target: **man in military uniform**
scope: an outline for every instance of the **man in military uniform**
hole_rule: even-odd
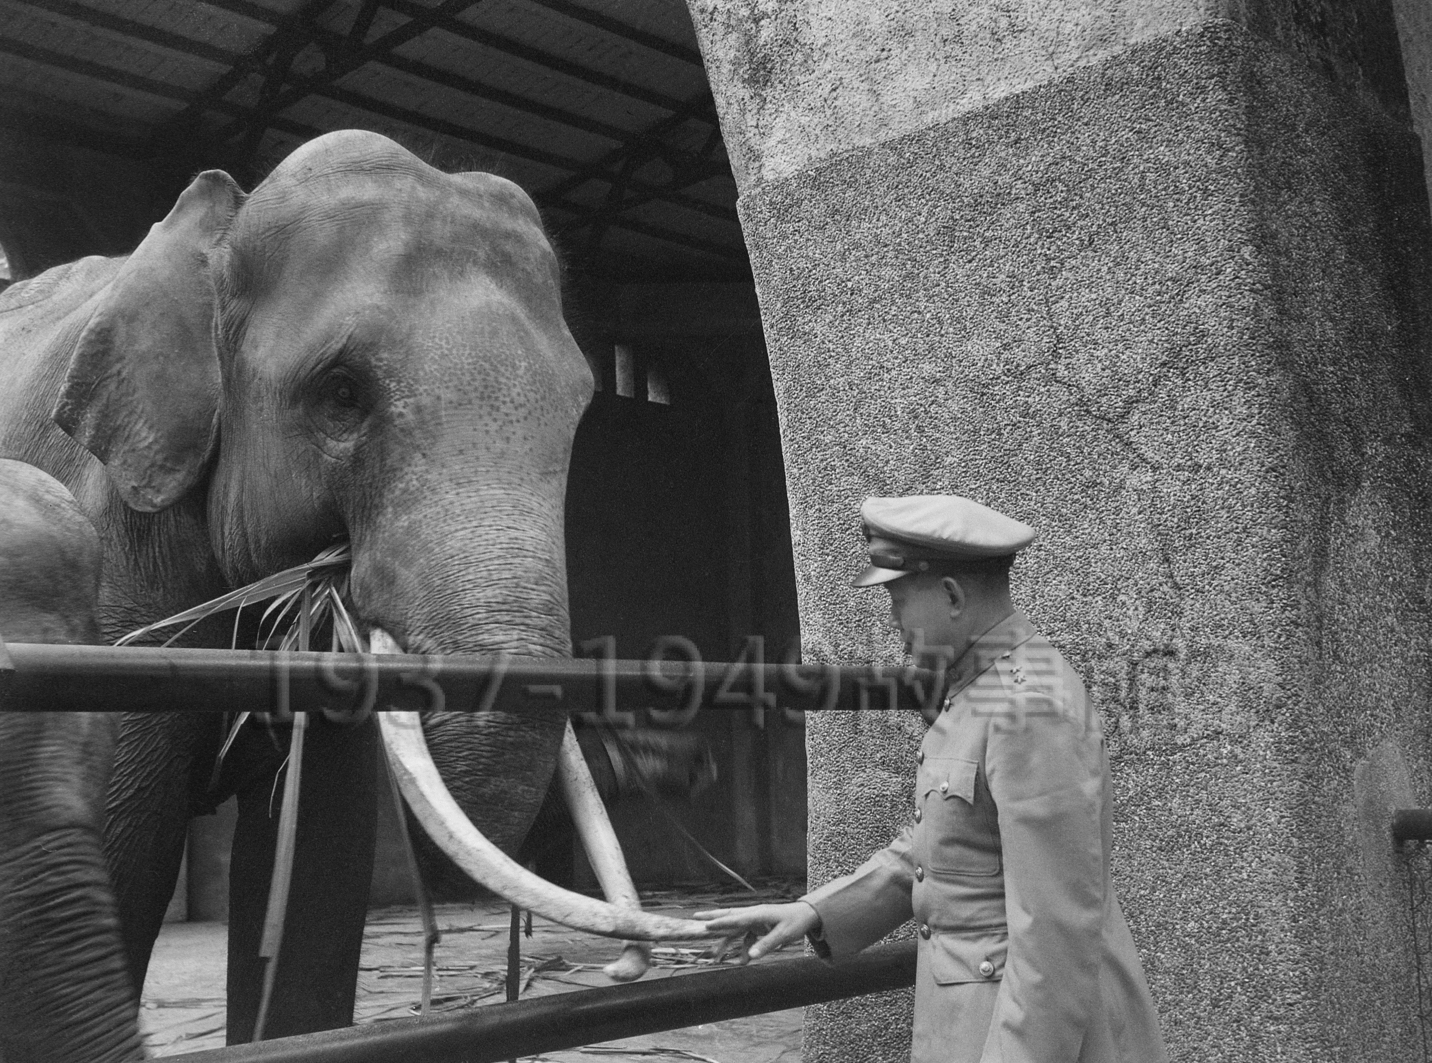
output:
[[[917,924],[918,952],[912,1059],[919,1063],[1162,1063],[1167,1059],[1144,973],[1110,881],[1111,784],[1100,722],[1076,673],[1010,602],[1008,571],[1016,553],[1035,538],[1032,528],[958,495],[868,499],[861,508],[872,561],[854,584],[888,588],[894,622],[919,664],[949,666],[947,697],[918,751],[912,823],[855,871],[791,903],[698,913],[719,930],[762,936],[747,950],[752,959],[808,934],[820,955],[836,959],[859,951],[913,917]]]

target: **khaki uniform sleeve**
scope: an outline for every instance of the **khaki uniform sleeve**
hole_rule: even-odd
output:
[[[1015,697],[1009,715],[991,722],[986,758],[988,782],[997,807],[1004,866],[1009,952],[982,1063],[1069,1063],[1079,1057],[1085,1030],[1099,1006],[1099,981],[1107,879],[1103,852],[1104,784],[1105,765],[1101,729],[1088,715],[1082,689],[1076,689],[1064,702],[1044,691],[1032,690]]]
[[[889,846],[873,855],[853,873],[831,881],[801,898],[813,906],[823,922],[819,934],[813,936],[812,943],[821,958],[837,959],[852,955],[878,940],[912,917],[911,892],[914,880],[914,863],[910,855],[912,828],[907,827]]]

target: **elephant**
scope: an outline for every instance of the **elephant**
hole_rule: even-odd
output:
[[[0,867],[0,1059],[139,1059],[140,1046],[137,1013],[106,868],[102,840],[105,788],[120,721],[113,713],[0,712]],[[31,465],[0,459],[0,632],[13,641],[78,644],[97,639],[94,610],[99,581],[101,549],[98,534],[63,485]],[[70,960],[82,952],[87,976],[81,982],[57,957]],[[0,671],[0,711],[24,708],[9,701]],[[0,669],[9,663],[0,641]]]
[[[106,641],[310,557],[337,539],[351,543],[350,598],[358,622],[399,652],[570,656],[563,520],[567,471],[575,429],[593,393],[593,374],[563,319],[560,265],[532,200],[512,182],[486,173],[442,173],[378,133],[343,130],[301,145],[247,195],[222,171],[201,172],[130,256],[84,259],[15,284],[0,295],[0,456],[34,465],[64,486],[99,538],[94,637]],[[105,810],[104,845],[132,991],[139,989],[179,869],[188,818],[237,793],[239,812],[231,874],[228,1041],[252,1038],[265,968],[257,950],[274,851],[276,787],[285,742],[265,727],[245,727],[219,764],[226,722],[204,713],[126,714],[115,742]],[[350,1023],[374,835],[376,726],[316,721],[306,735],[290,912],[263,1035],[298,1034]],[[435,775],[484,838],[511,854],[529,831],[572,732],[556,704],[524,713],[427,712],[420,723]],[[229,646],[228,621],[191,633],[189,644]],[[538,912],[548,884],[521,880]]]

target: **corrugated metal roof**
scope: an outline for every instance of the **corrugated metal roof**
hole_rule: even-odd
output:
[[[440,165],[487,168],[516,180],[536,197],[574,267],[609,277],[692,279],[744,277],[750,272],[734,208],[736,195],[684,0],[0,0],[0,123],[25,126],[179,169],[220,166],[251,182],[309,136],[337,128],[367,128],[389,134]]]

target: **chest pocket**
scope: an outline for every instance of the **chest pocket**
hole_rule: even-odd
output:
[[[919,806],[922,810],[922,825],[926,843],[927,866],[933,873],[988,876],[998,874],[1002,867],[995,805],[975,761],[951,757],[927,757],[919,772]]]

